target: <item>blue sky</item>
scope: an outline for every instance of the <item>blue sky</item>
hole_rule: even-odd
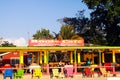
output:
[[[86,5],[79,0],[0,0],[0,37],[4,38],[3,39],[3,40],[7,40],[16,44],[17,45],[23,45],[27,43],[28,35],[28,31],[29,33],[29,38],[32,38],[32,35],[36,33],[36,31],[41,29],[42,28],[48,29],[52,32],[53,31],[57,33],[60,31],[61,23],[56,20],[59,19],[66,17],[75,17],[78,10],[79,11],[85,9],[86,9],[85,14],[86,17],[89,17],[90,10],[88,10]]]

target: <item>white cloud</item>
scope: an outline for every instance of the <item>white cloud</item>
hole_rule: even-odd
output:
[[[5,41],[9,41],[7,42],[12,43],[17,46],[27,46],[27,44],[26,40],[22,37],[18,38],[6,38],[2,40]]]

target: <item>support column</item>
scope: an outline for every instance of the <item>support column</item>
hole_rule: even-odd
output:
[[[73,54],[71,50],[70,55],[70,63],[73,64]]]
[[[49,63],[48,65],[49,59],[49,51],[47,49],[46,54],[46,62],[47,66],[46,64],[47,72],[48,76],[49,74]]]
[[[78,55],[78,65],[81,61],[81,56],[79,52]]]
[[[116,63],[115,51],[113,49],[112,58],[112,62],[115,63]],[[115,72],[115,64],[113,67],[113,72]]]
[[[94,58],[95,54],[93,53],[93,49],[92,52],[91,57],[92,61],[91,61],[93,65],[94,63]]]
[[[105,63],[104,54],[103,52],[102,55],[102,63]]]
[[[116,63],[115,52],[116,51],[113,51],[112,56],[112,62],[115,63]]]
[[[38,65],[39,63],[39,52],[37,52],[36,57],[36,61]]]
[[[20,66],[18,67],[22,68],[22,66],[24,63],[24,58],[23,51],[21,50],[19,51],[20,55]]]
[[[47,55],[45,50],[44,52],[44,62],[46,65],[47,61]]]
[[[42,52],[41,51],[39,52],[40,56],[39,54],[40,60],[40,64],[42,64]]]
[[[35,56],[33,52],[32,54],[32,63],[34,63],[34,56]]]
[[[101,53],[103,52],[99,51],[99,66],[102,66],[101,61]]]
[[[75,73],[74,71],[75,75],[77,72],[77,68],[76,57],[76,50],[74,50],[74,65]]]

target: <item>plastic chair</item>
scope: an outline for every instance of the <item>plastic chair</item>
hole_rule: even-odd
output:
[[[10,77],[11,80],[13,77],[13,70],[11,69],[6,69],[4,73],[4,80],[7,78],[5,77]]]
[[[114,69],[111,67],[111,63],[104,63],[104,65],[107,71],[112,71]]]
[[[23,78],[24,72],[24,70],[23,69],[19,69],[15,74],[14,72],[14,77],[17,78]]]
[[[87,77],[91,76],[89,77],[94,77],[94,72],[90,70],[92,69],[88,68],[85,68],[85,76]]]
[[[70,67],[66,68],[67,73],[67,77],[73,77],[74,75],[73,71],[73,67]]]
[[[107,72],[105,67],[101,67],[103,68],[100,68],[100,73],[101,71],[102,76],[106,77],[111,73]]]
[[[52,77],[59,77],[59,69],[54,69],[56,68],[52,69]]]
[[[33,78],[36,77],[41,78],[42,77],[42,73],[40,68],[35,68],[33,71]]]
[[[92,64],[91,66],[90,64],[91,70],[92,71],[94,71],[95,67],[99,66],[96,64]]]

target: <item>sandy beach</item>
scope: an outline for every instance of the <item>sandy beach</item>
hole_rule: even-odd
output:
[[[50,76],[48,75],[43,75],[42,78],[38,79],[37,77],[35,78],[31,78],[31,75],[28,74],[24,75],[25,76],[21,79],[17,78],[19,79],[11,79],[14,80],[120,80],[120,76],[112,77],[99,77],[89,78],[85,78],[84,76],[84,78],[80,75],[75,75],[72,79],[71,77],[67,78],[50,78]],[[0,80],[4,80],[3,77],[3,75],[0,75]],[[9,76],[6,80],[10,80]]]

